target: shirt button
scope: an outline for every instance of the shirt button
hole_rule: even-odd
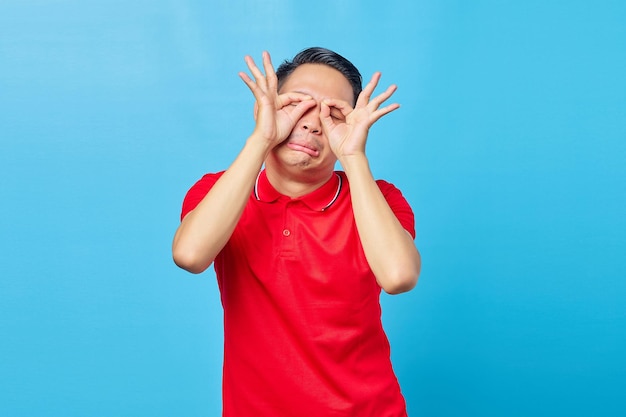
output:
[[[291,233],[289,229],[284,229],[282,232],[282,234],[286,237],[290,236]]]

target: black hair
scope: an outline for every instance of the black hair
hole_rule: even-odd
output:
[[[362,78],[360,73],[356,67],[347,59],[335,52],[325,48],[317,47],[312,47],[301,51],[291,60],[286,60],[277,68],[276,73],[278,80],[278,88],[279,90],[297,67],[303,64],[321,64],[329,66],[337,70],[348,80],[352,87],[354,95],[354,102],[351,104],[355,104],[359,95],[362,90]]]

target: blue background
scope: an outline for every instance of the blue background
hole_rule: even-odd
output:
[[[242,56],[269,50],[276,64],[308,46],[326,46],[350,58],[368,80],[374,71],[383,71],[382,84],[398,83],[401,109],[382,119],[371,131],[368,150],[374,174],[398,185],[416,211],[417,244],[423,254],[423,271],[417,289],[401,296],[383,296],[384,320],[392,346],[393,361],[412,416],[623,416],[626,411],[626,215],[626,3],[622,1],[395,1],[151,1],[1,0],[0,11],[0,416],[219,416],[222,349],[221,308],[213,271],[195,277],[174,267],[169,249],[185,192],[203,173],[227,168],[252,129],[252,96],[236,73],[246,69]]]

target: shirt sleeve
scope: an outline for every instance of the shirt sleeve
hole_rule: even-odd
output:
[[[392,184],[382,180],[376,180],[377,184],[390,207],[398,219],[403,228],[409,232],[415,240],[415,223],[414,214],[409,204],[402,194],[401,191]]]
[[[204,198],[223,173],[222,171],[218,173],[212,173],[206,174],[189,189],[183,201],[181,215],[181,222],[186,215],[194,209]]]

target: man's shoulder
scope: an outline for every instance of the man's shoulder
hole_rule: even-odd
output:
[[[198,179],[187,192],[183,201],[183,205],[181,215],[181,219],[198,205],[217,181],[224,173],[224,171],[217,172],[204,174],[199,180]]]
[[[198,183],[213,183],[217,181],[225,172],[226,171],[217,171],[219,172],[214,172],[206,173],[196,182]]]
[[[218,172],[212,172],[203,174],[192,186],[189,190],[189,192],[200,192],[204,191],[208,192],[208,191],[217,181],[224,173],[226,171],[220,171]]]

